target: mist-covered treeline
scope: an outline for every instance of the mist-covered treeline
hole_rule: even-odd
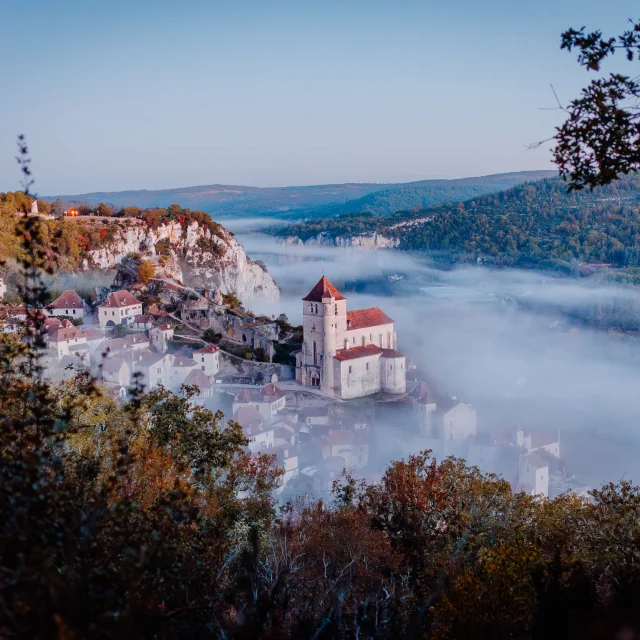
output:
[[[279,235],[294,235],[306,240],[324,232],[331,237],[376,232],[386,236],[399,238],[401,249],[438,253],[443,260],[474,262],[478,260],[500,265],[569,268],[572,262],[607,263],[617,267],[640,267],[640,178],[628,175],[609,186],[590,191],[568,192],[566,184],[559,179],[545,179],[467,201],[383,216],[355,214],[295,224],[273,231]]]

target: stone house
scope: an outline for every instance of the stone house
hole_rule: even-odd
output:
[[[131,380],[131,372],[129,367],[123,358],[117,357],[113,357],[111,358],[106,358],[101,366],[101,372],[103,381],[113,383],[123,387],[128,387]]]
[[[110,293],[106,300],[98,307],[98,317],[100,326],[103,331],[107,329],[119,325],[133,326],[135,317],[142,314],[142,303],[127,291],[123,290]]]
[[[73,290],[66,290],[55,300],[45,308],[45,312],[50,316],[54,317],[59,316],[67,316],[80,319],[84,318],[84,303],[78,294]]]
[[[220,356],[218,347],[211,345],[207,345],[194,351],[192,355],[198,366],[207,376],[214,376],[220,372]]]
[[[165,324],[156,326],[149,330],[149,336],[152,347],[158,352],[164,353],[168,348],[168,342],[173,338],[174,332],[173,328],[169,325]]]

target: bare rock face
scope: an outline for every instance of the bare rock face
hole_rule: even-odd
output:
[[[304,241],[296,236],[290,236],[283,238],[284,245],[293,246],[298,246],[302,245],[315,246],[325,246],[352,247],[364,249],[377,249],[396,248],[399,244],[399,239],[395,238],[391,238],[374,233],[349,236],[331,236],[325,233],[321,233],[316,236],[308,239]]]
[[[220,227],[220,231],[213,233],[207,228],[200,226],[196,221],[183,225],[178,220],[163,224],[154,229],[142,222],[137,219],[134,224],[119,230],[114,239],[102,248],[89,251],[84,264],[84,269],[95,268],[115,268],[128,256],[134,255],[153,259],[154,263],[159,264],[166,275],[191,287],[217,289],[224,293],[235,292],[248,308],[252,307],[257,299],[278,300],[279,290],[271,275],[260,265],[250,260],[241,246],[229,232]]]

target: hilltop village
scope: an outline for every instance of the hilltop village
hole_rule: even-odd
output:
[[[5,303],[0,310],[3,330],[21,339],[28,313],[41,313],[44,318],[47,377],[56,382],[88,372],[98,380],[106,392],[124,402],[135,385],[149,392],[160,387],[179,393],[189,388],[192,402],[222,411],[242,426],[252,452],[273,453],[285,472],[279,491],[283,500],[299,493],[323,496],[345,469],[373,479],[387,461],[430,448],[437,459],[452,455],[463,457],[484,470],[501,474],[519,491],[546,496],[558,494],[569,488],[559,433],[543,431],[526,432],[517,426],[503,433],[479,432],[475,407],[436,391],[420,376],[415,365],[399,350],[394,321],[379,307],[347,311],[347,299],[323,276],[301,301],[303,325],[292,326],[285,315],[270,318],[247,313],[237,295],[210,289],[194,289],[164,275],[159,266],[133,258],[122,261],[111,290],[96,290],[91,301],[73,290],[63,291],[39,311]]]

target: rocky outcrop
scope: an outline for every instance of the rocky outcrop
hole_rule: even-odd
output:
[[[304,241],[296,236],[287,236],[282,238],[282,242],[289,246],[299,246],[303,245],[312,246],[323,246],[352,247],[366,249],[378,249],[395,248],[399,246],[399,239],[386,237],[376,233],[366,234],[362,234],[351,236],[332,236],[325,233],[321,233]]]
[[[241,246],[230,233],[220,227],[214,232],[193,221],[183,226],[178,220],[152,228],[137,220],[118,230],[113,238],[101,248],[89,251],[83,265],[85,269],[94,268],[108,269],[117,267],[125,257],[135,254],[151,258],[160,263],[167,275],[191,287],[216,289],[225,293],[234,291],[249,309],[257,298],[275,300],[279,299],[279,289],[271,276],[262,265],[250,260]]]

